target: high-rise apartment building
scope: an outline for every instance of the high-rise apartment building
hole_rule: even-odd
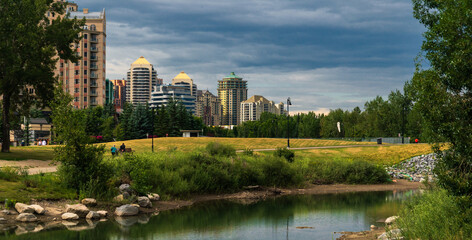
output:
[[[126,101],[126,89],[125,91],[126,85],[126,80],[111,80],[114,86],[114,102],[115,110],[117,113],[121,113]]]
[[[198,89],[197,94],[195,113],[196,116],[202,118],[205,125],[213,126],[217,126],[221,124],[221,109],[222,109],[220,101],[217,97],[207,90],[202,91]]]
[[[188,84],[190,87],[190,89],[192,96],[196,96],[197,94],[197,86],[198,85],[194,84],[193,79],[192,79],[183,71],[176,76],[173,80],[172,78],[172,85],[179,86],[177,85],[185,84],[183,85]]]
[[[68,2],[66,6],[66,12],[70,18],[86,19],[83,27],[82,38],[77,45],[77,54],[82,58],[75,63],[61,59],[57,62],[55,73],[63,84],[64,90],[73,96],[73,104],[75,108],[86,108],[106,104],[106,23],[105,10],[98,12],[90,12],[86,7],[81,11],[78,10],[78,5],[72,2]],[[58,15],[54,13],[48,12],[47,15],[50,20],[56,19]],[[66,2],[62,0],[56,0],[56,2]]]
[[[157,73],[152,64],[147,61],[142,55],[141,57],[131,64],[130,70],[127,74],[126,87],[126,101],[131,103],[135,105],[138,104],[145,104],[149,101],[151,97],[151,93],[154,87],[162,84],[162,79],[158,83]]]
[[[114,104],[114,86],[113,82],[108,79],[106,79],[106,87],[105,94],[106,98],[105,104]]]
[[[173,99],[177,101],[181,101],[184,106],[185,106],[187,110],[194,114],[195,108],[195,96],[191,96],[190,85],[187,83],[183,83],[179,85],[159,85],[154,87],[154,90],[151,95],[151,99],[149,103],[149,107],[154,109],[163,106],[167,106],[170,100]]]
[[[255,121],[259,120],[262,113],[267,112],[272,113],[278,115],[284,114],[284,104],[282,103],[276,104],[272,101],[268,100],[262,96],[254,95],[249,99],[245,101],[241,102],[240,113],[240,122],[251,121]]]
[[[218,97],[221,103],[222,107],[221,125],[236,125],[239,123],[240,109],[240,102],[247,100],[247,91],[248,93],[247,85],[247,81],[243,81],[242,78],[236,75],[235,75],[233,71],[230,75],[218,81]]]

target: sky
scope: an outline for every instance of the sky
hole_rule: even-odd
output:
[[[216,95],[217,81],[233,72],[248,82],[248,98],[254,95],[261,95],[275,102],[285,102],[288,96],[292,100],[291,113],[314,111],[319,113],[338,108],[349,110],[357,106],[363,109],[364,103],[379,95],[385,98],[391,91],[402,88],[405,82],[411,79],[415,69],[414,60],[420,52],[424,27],[412,17],[412,0],[219,0],[75,0],[80,9],[87,8],[91,11],[100,11],[105,7],[107,22],[107,79],[125,79],[131,63],[143,55],[156,68],[159,77],[164,79],[164,83],[170,83],[179,72],[185,71],[202,90],[208,90]]]

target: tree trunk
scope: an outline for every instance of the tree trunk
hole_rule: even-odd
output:
[[[10,96],[4,94],[3,99],[3,116],[2,129],[3,139],[2,148],[1,152],[10,152],[10,113],[9,115],[10,109]]]

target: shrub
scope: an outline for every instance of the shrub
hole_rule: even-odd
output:
[[[462,207],[458,198],[448,194],[446,190],[438,189],[437,190],[429,191],[407,203],[400,213],[400,218],[397,222],[399,228],[400,228],[405,239],[429,239],[433,240],[448,239],[472,239],[472,230],[470,224],[472,219],[471,214],[471,209]]]
[[[243,151],[243,155],[253,156],[254,154],[254,150],[249,148],[247,148]]]
[[[8,181],[14,181],[18,180],[20,176],[19,175],[18,169],[7,166],[5,167],[1,167],[0,170],[0,179],[2,179]]]
[[[236,155],[236,151],[233,146],[223,144],[216,142],[210,142],[212,143],[208,143],[206,147],[206,151],[211,155],[214,156],[218,155],[219,156],[228,156],[226,157],[234,156]]]
[[[277,148],[275,152],[274,151],[274,155],[279,157],[283,157],[290,163],[294,161],[295,155],[294,151],[292,151],[286,148]]]

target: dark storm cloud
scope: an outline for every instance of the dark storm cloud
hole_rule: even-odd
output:
[[[168,82],[181,71],[186,71],[202,89],[208,89],[215,93],[217,81],[232,71],[248,80],[251,95],[257,93],[277,102],[292,96],[295,110],[302,111],[363,106],[364,102],[378,95],[385,96],[392,90],[402,87],[404,82],[410,79],[414,70],[413,60],[420,49],[422,28],[412,16],[411,0],[358,0],[354,1],[338,0],[251,0],[228,1],[222,0],[150,0],[128,1],[81,0],[77,2],[80,8],[87,7],[94,12],[106,7],[107,19],[107,74],[109,78],[123,78],[132,62],[143,54],[158,70],[158,75]]]

